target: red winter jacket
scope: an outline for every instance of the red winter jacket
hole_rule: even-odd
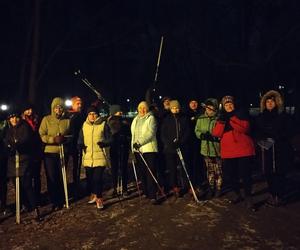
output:
[[[221,139],[220,143],[221,151],[221,158],[237,158],[255,155],[255,150],[254,143],[252,139],[248,134],[250,126],[249,121],[245,120],[241,120],[236,116],[232,116],[229,121],[230,126],[228,125],[226,126],[232,127],[228,130],[224,128],[226,124],[222,121],[217,121],[217,122],[212,132],[212,135]]]

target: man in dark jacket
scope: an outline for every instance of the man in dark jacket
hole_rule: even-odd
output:
[[[69,154],[72,158],[72,165],[73,169],[72,173],[73,181],[73,196],[75,200],[78,198],[79,187],[80,177],[80,171],[81,167],[79,162],[81,158],[80,152],[77,148],[77,144],[79,133],[86,118],[83,111],[82,112],[83,107],[83,103],[81,98],[77,96],[73,96],[71,100],[72,101],[72,105],[71,109],[67,111],[66,117],[70,119],[70,132],[72,136],[72,140],[70,144],[69,150]]]

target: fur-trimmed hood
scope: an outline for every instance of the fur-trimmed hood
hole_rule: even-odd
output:
[[[266,93],[265,93],[261,99],[260,104],[260,112],[263,112],[266,108],[266,100],[272,97],[275,99],[275,103],[278,111],[278,113],[282,113],[284,109],[284,103],[283,99],[281,95],[278,91],[272,90],[271,90]]]

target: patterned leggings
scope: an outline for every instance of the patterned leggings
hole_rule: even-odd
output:
[[[211,157],[206,156],[204,159],[206,165],[207,171],[207,176],[210,187],[210,188],[214,189],[221,190],[222,184],[223,183],[222,172],[221,159],[218,157]]]

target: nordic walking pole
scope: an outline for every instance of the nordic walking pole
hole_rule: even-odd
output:
[[[160,66],[161,54],[163,46],[164,38],[162,35],[161,38],[159,52],[157,62],[155,75],[154,80],[154,84],[157,82],[159,67]]]
[[[19,224],[20,224],[20,181],[19,177],[20,157],[19,153],[16,149],[15,158],[16,176],[16,180],[15,178],[16,184],[16,223]]]
[[[138,152],[147,169],[153,179],[161,193],[165,198],[166,196],[164,192],[158,182],[156,178],[151,170],[144,157],[143,156],[142,152],[139,149]]]
[[[63,184],[65,196],[65,204],[67,209],[69,208],[68,193],[67,180],[65,164],[64,149],[64,148],[63,144],[59,144],[60,159],[62,172]]]
[[[138,182],[137,174],[136,169],[136,168],[133,158],[132,160],[132,165],[135,178],[136,182],[137,190],[139,195],[140,201],[141,199],[141,194]]]
[[[189,184],[191,188],[194,199],[197,203],[203,203],[200,201],[199,200],[195,192],[194,188],[192,184],[188,173],[186,168],[185,163],[183,158],[182,153],[180,149],[181,148],[177,148],[176,150],[180,160],[183,168],[187,177]]]
[[[275,152],[275,142],[272,146],[272,157],[273,155],[272,159],[273,157],[272,161],[273,169],[273,173],[276,173],[276,167]]]
[[[262,171],[264,175],[265,173],[265,149],[261,147],[261,152],[262,150],[261,154],[262,152]]]

